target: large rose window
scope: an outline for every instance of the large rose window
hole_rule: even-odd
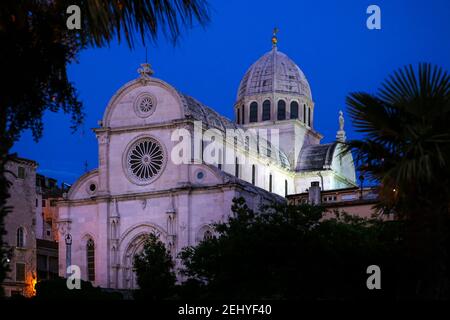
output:
[[[133,143],[129,148],[126,155],[126,165],[129,177],[134,181],[140,184],[146,184],[151,182],[161,174],[165,161],[165,153],[161,144],[153,138],[143,138]]]

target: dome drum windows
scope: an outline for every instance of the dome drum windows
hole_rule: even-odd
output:
[[[124,155],[124,168],[126,171],[128,178],[134,183],[141,185],[149,184],[159,177],[166,163],[166,154],[162,145],[155,139],[149,137],[145,137],[138,140],[131,144]]]
[[[277,116],[277,120],[285,120],[286,118],[286,102],[284,100],[280,100],[278,101]]]
[[[299,105],[296,101],[292,101],[290,105],[290,119],[298,119],[299,117]]]
[[[309,106],[307,109],[308,116],[307,118],[308,122],[307,123],[310,128],[311,126],[311,109]]]
[[[271,120],[271,104],[269,100],[265,100],[263,103],[263,110],[262,117],[262,121],[266,121]]]
[[[306,104],[303,104],[303,118],[302,116],[303,123],[307,124],[306,123]]]
[[[258,106],[257,102],[252,102],[250,105],[250,117],[249,122],[257,122],[258,120]]]

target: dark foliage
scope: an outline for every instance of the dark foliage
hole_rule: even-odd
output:
[[[397,217],[405,220],[409,255],[430,262],[423,267],[423,271],[416,284],[416,290],[419,295],[430,298],[439,298],[448,296],[449,284],[449,236],[450,216],[449,212],[450,192],[450,75],[441,68],[427,64],[420,64],[416,70],[411,66],[405,67],[393,73],[382,85],[376,95],[362,92],[351,93],[347,99],[350,115],[357,130],[363,134],[363,139],[348,141],[347,150],[354,152],[361,171],[370,178],[380,184],[380,210],[396,213]]]
[[[176,277],[174,271],[174,264],[170,253],[159,239],[157,235],[153,234],[146,235],[143,251],[135,256],[133,266],[135,270],[137,278],[137,284],[139,285],[139,289],[135,291],[134,295],[135,299],[159,300],[171,297],[174,293]]]
[[[295,206],[287,205],[274,205],[263,208],[258,214],[250,210],[242,198],[234,200],[233,215],[228,222],[215,225],[216,236],[201,242],[198,246],[186,248],[181,254],[185,267],[183,273],[190,280],[183,284],[184,288],[180,292],[190,297],[213,299],[220,298],[255,299],[345,300],[407,298],[415,295],[408,286],[408,272],[411,268],[405,256],[401,232],[402,223],[398,222],[356,218],[342,213],[331,219],[323,219],[325,211],[321,207],[306,205]],[[382,291],[372,291],[367,289],[366,282],[368,275],[366,271],[369,265],[379,265],[382,271]]]

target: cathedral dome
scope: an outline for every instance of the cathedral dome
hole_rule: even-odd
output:
[[[275,44],[271,51],[266,53],[253,64],[246,72],[240,83],[237,96],[237,102],[245,97],[268,93],[283,93],[299,95],[303,95],[312,100],[311,90],[308,82],[302,70],[286,55],[278,50]]]

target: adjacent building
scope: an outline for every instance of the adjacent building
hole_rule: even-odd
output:
[[[307,191],[302,193],[289,195],[287,197],[288,203],[295,205],[304,204],[311,204],[320,205],[324,207],[331,217],[336,210],[339,212],[344,212],[351,215],[355,215],[366,218],[370,218],[379,214],[375,208],[379,201],[378,187],[368,187],[362,188],[355,187],[336,189],[322,190],[320,186],[320,180],[311,183],[311,185]]]
[[[7,205],[14,208],[5,218],[5,228],[7,234],[3,236],[7,246],[10,251],[8,257],[10,271],[7,274],[6,278],[2,284],[6,296],[17,295],[32,296],[34,293],[34,285],[37,281],[36,266],[36,234],[35,230],[36,222],[36,204],[37,200],[36,183],[36,173],[37,163],[31,160],[20,158],[14,158],[6,164],[7,177],[11,184],[9,191],[10,195]]]
[[[1,284],[4,288],[5,296],[20,295],[29,297],[35,294],[34,284],[38,281],[58,277],[58,233],[56,229],[57,212],[56,201],[62,198],[62,189],[58,187],[55,179],[49,178],[36,173],[38,165],[35,161],[17,157],[13,157],[6,165],[7,179],[12,183],[9,190],[10,196],[6,205],[12,207],[12,211],[5,217],[5,229],[7,233],[3,238],[9,250],[8,259],[8,265],[10,270],[7,274],[5,281]]]
[[[63,188],[58,186],[56,179],[37,174],[36,179],[37,200],[36,201],[36,246],[37,254],[36,258],[37,272],[37,281],[52,279],[58,277],[58,249],[57,214],[58,214],[56,205],[58,201],[63,199]]]

